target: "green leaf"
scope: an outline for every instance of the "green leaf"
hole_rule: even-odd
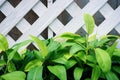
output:
[[[82,76],[83,70],[82,68],[76,67],[74,70],[74,79],[76,80],[80,80]]]
[[[1,76],[3,78],[1,79],[8,80],[25,80],[26,76],[26,74],[24,72],[20,71],[16,71],[14,72],[8,73]]]
[[[118,66],[113,66],[113,70],[118,73],[120,74],[120,67]]]
[[[96,64],[97,62],[95,56],[91,55],[87,55],[86,58],[87,61],[91,62]]]
[[[111,70],[110,72],[108,72],[105,74],[107,79],[108,80],[119,80],[119,79],[115,74],[115,72],[114,74]]]
[[[43,61],[42,54],[40,51],[34,50],[33,53],[37,59],[41,60],[42,61]]]
[[[18,43],[19,44],[15,44],[12,48],[13,48],[13,50],[10,54],[9,52],[8,58],[8,62],[13,59],[14,55],[16,54],[18,49],[24,46],[25,46],[31,42],[31,40],[26,40],[26,41]]]
[[[10,61],[7,66],[8,66],[8,72],[12,72],[16,70],[15,64],[11,61]]]
[[[53,61],[53,62],[62,64],[66,64],[67,60],[65,57],[61,57],[56,59],[51,61]]]
[[[92,69],[92,73],[91,80],[98,80],[101,73],[100,68],[97,66],[96,66]]]
[[[8,49],[8,42],[5,36],[1,34],[0,35],[0,52],[2,48],[3,52],[4,51]]]
[[[94,25],[95,23],[93,17],[89,14],[84,14],[84,20],[86,28],[88,34],[91,34],[92,33],[94,29]]]
[[[116,56],[120,57],[120,49],[115,49],[113,53],[114,56]]]
[[[0,60],[0,67],[6,65],[6,62],[4,60]]]
[[[60,46],[60,43],[55,41],[51,40],[48,46],[49,53],[50,52],[57,50]]]
[[[70,49],[70,54],[72,54],[72,55],[81,50],[86,50],[84,48],[77,44],[74,44]]]
[[[41,66],[42,64],[42,62],[40,60],[36,59],[31,61],[25,66],[25,71],[31,71],[29,70],[37,66]]]
[[[74,56],[78,57],[78,58],[86,63],[86,58],[87,60],[86,55],[84,52],[79,52]]]
[[[63,35],[57,36],[59,37],[67,39],[78,39],[82,37],[80,35],[68,32],[65,33],[61,34]]]
[[[116,48],[117,43],[116,41],[113,45],[107,48],[107,52],[109,53],[110,57],[112,57],[113,53],[114,52]]]
[[[111,67],[111,59],[108,53],[105,51],[99,48],[96,48],[95,51],[97,61],[99,65],[103,72],[107,72],[110,71]],[[107,65],[106,66],[106,64],[107,64]]]
[[[27,78],[27,80],[43,80],[42,76],[43,66],[37,66],[39,67],[35,67],[31,69],[28,73]]]
[[[38,38],[31,35],[30,37],[32,38],[32,39],[37,45],[39,49],[39,51],[40,49],[43,57],[44,59],[46,57],[48,53],[48,49],[46,45],[45,45],[43,41]]]
[[[61,80],[67,80],[66,70],[64,66],[58,65],[54,65],[56,66],[48,66],[49,71],[55,75]]]
[[[70,60],[67,60],[66,65],[65,63],[66,69],[70,69],[72,67],[77,63],[76,60],[72,59],[68,59]]]

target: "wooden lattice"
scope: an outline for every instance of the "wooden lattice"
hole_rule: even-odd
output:
[[[85,33],[85,29],[84,25],[83,16],[84,13],[88,13],[92,15],[94,17],[96,24],[94,32],[97,33],[98,36],[109,34],[113,34],[120,35],[120,6],[118,5],[115,7],[112,6],[110,0],[54,0],[54,2],[53,4],[53,0],[49,0],[45,1],[48,3],[43,3],[44,0],[4,0],[0,0],[0,33],[5,34],[8,39],[11,47],[14,44],[25,40],[28,39],[30,34],[37,36],[43,39],[45,38],[49,38],[60,34],[64,32],[66,32],[81,33],[79,34]],[[14,4],[14,1],[17,3],[18,4]]]

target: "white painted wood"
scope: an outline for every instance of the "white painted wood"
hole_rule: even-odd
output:
[[[120,35],[120,22],[115,28],[116,31],[119,32]]]
[[[81,8],[74,2],[65,10],[68,11],[69,14],[73,17],[75,17],[80,14],[81,10]]]
[[[48,38],[52,38],[54,34],[52,30],[48,27]],[[47,0],[48,3],[47,4],[49,9],[52,5],[53,3],[53,0]]]
[[[9,32],[12,28],[13,27],[23,18],[23,17],[35,4],[40,0],[22,0],[22,2],[13,10],[15,11],[11,11],[13,12],[7,16],[9,17],[5,18],[5,19],[0,25],[0,31],[1,33],[6,35],[8,31]],[[6,29],[6,27],[7,27],[7,28]]]
[[[44,15],[40,18],[37,20],[35,20],[37,21],[33,24],[32,29],[31,28],[28,32],[27,30],[26,33],[22,36],[18,39],[20,40],[17,40],[17,42],[25,40],[25,39],[30,37],[28,36],[31,34],[35,36],[37,36],[51,23],[63,10],[73,2],[73,0],[67,0],[61,1],[63,0],[58,0],[49,8],[48,9]]]
[[[54,23],[52,23],[48,26],[56,33],[58,33],[63,27],[64,29],[64,25],[57,19],[54,19],[56,20],[52,22]]]
[[[14,8],[7,0],[2,7],[0,9],[7,17],[14,9]]]
[[[83,19],[83,15],[84,13],[88,13],[92,15],[96,13],[107,1],[108,0],[98,0],[100,1],[96,0],[93,0],[85,6],[81,11],[81,13],[80,11],[78,15],[75,15],[77,16],[73,18],[64,28],[57,32],[57,36],[58,35],[65,32],[73,32],[74,33],[84,25]],[[94,5],[93,6],[93,4],[94,4]],[[69,7],[68,6],[68,8],[69,8]],[[74,11],[73,10],[73,12],[74,12]]]
[[[47,10],[46,6],[44,6],[44,5],[40,0],[32,9],[39,17],[40,18]]]
[[[102,16],[103,14],[105,18],[107,18],[115,11],[111,8],[113,7],[109,7],[111,6],[107,3],[100,9],[100,11],[102,14]]]
[[[99,36],[106,35],[108,33],[116,26],[120,23],[120,17],[119,19],[120,15],[119,17],[120,11],[120,5],[109,18],[108,18],[101,24],[100,25],[98,28],[97,36],[98,35]]]
[[[0,7],[5,1],[7,0],[0,0]]]
[[[31,25],[23,18],[16,26],[23,34],[23,36],[25,32],[31,28]]]

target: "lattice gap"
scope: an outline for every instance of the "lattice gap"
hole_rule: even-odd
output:
[[[21,37],[23,33],[15,26],[16,27],[13,27],[9,33],[7,34],[15,40],[15,41],[19,39],[20,35]]]
[[[107,2],[114,10],[119,7],[120,3],[120,0],[108,0],[108,2]]]
[[[83,9],[89,2],[89,0],[74,0],[81,9]]]
[[[118,32],[114,29],[113,29],[107,34],[110,35],[115,35],[120,36],[120,33]]]
[[[14,7],[15,7],[23,0],[6,0]]]
[[[65,9],[57,18],[61,21],[63,25],[65,25],[73,18]]]
[[[0,10],[0,24],[6,17]]]
[[[31,9],[24,17],[31,25],[40,17]]]
[[[93,15],[95,22],[95,23],[98,27],[105,19],[105,17],[98,11]]]

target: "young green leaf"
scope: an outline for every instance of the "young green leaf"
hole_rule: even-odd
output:
[[[94,25],[95,23],[93,17],[89,14],[84,14],[84,18],[86,29],[88,34],[92,34],[94,29]]]
[[[113,53],[114,56],[116,56],[120,57],[120,49],[115,49]]]
[[[36,58],[42,61],[43,61],[42,55],[41,51],[34,50],[33,53]]]
[[[76,53],[81,50],[86,50],[84,48],[77,44],[74,44],[70,49],[70,54],[72,55]]]
[[[6,62],[4,60],[0,60],[0,67],[6,65]]]
[[[97,66],[96,66],[92,69],[92,73],[91,80],[98,80],[101,73],[100,68]]]
[[[3,51],[7,50],[8,48],[8,42],[5,36],[1,34],[0,35],[0,52]]]
[[[43,70],[43,66],[37,66],[39,67],[35,67],[31,69],[28,73],[27,78],[27,80],[43,80],[42,75]]]
[[[99,48],[96,48],[95,51],[97,61],[99,65],[103,72],[107,72],[110,71],[111,67],[111,59],[109,55],[106,51]]]
[[[40,60],[36,59],[31,61],[25,66],[25,71],[29,71],[33,68],[37,66],[41,66],[42,64],[42,62]]]
[[[67,80],[66,70],[64,66],[58,65],[54,65],[56,66],[48,66],[49,71],[55,75],[61,80]]]
[[[108,72],[105,74],[107,79],[108,80],[119,80],[119,79],[116,75],[116,74],[111,71],[109,72]]]
[[[43,41],[38,38],[31,35],[30,37],[32,38],[32,39],[37,45],[39,49],[39,51],[40,49],[43,57],[44,58],[47,56],[48,52],[48,48],[47,47],[43,42]]]
[[[120,74],[120,67],[118,66],[114,66],[112,67],[114,71]]]
[[[15,64],[11,61],[10,61],[7,66],[8,66],[8,72],[12,72],[16,70]]]
[[[108,54],[109,52],[110,57],[112,57],[113,53],[114,52],[116,48],[117,43],[116,41],[113,45],[108,48],[107,49]]]
[[[76,60],[72,59],[68,59],[70,60],[67,60],[66,65],[65,63],[66,69],[70,69],[72,67],[77,63]]]
[[[83,72],[83,69],[78,67],[77,66],[74,70],[74,79],[76,80],[80,80],[82,76]]]
[[[68,40],[69,39],[78,39],[82,37],[80,35],[68,32],[65,33],[61,34],[63,35],[57,36],[63,38],[64,38]]]
[[[20,71],[16,71],[14,72],[8,73],[1,76],[2,79],[5,80],[25,80],[26,76],[26,74],[24,72]]]
[[[9,52],[8,58],[8,62],[13,59],[14,56],[18,50],[20,48],[24,46],[25,46],[31,42],[31,40],[26,40],[26,41],[18,43],[19,44],[15,44],[12,48],[13,48],[13,50],[10,54]]]

